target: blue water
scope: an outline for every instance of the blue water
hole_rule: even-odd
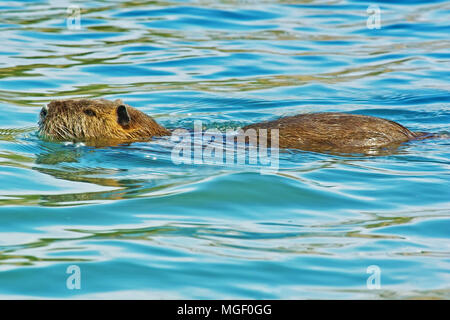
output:
[[[169,128],[191,127],[194,120],[202,120],[206,127],[228,129],[281,116],[316,111],[339,111],[383,117],[401,123],[412,130],[448,134],[450,118],[450,2],[440,1],[305,1],[218,1],[29,1],[0,3],[0,298],[165,298],[207,299],[230,298],[271,299],[450,298],[450,139],[440,138],[409,143],[382,156],[332,155],[290,150],[280,153],[279,171],[263,174],[253,167],[198,164],[174,165],[167,139],[103,148],[43,141],[35,134],[40,108],[53,99],[77,97],[121,99],[147,113]],[[366,26],[368,5],[378,5],[381,11],[381,29],[370,29]],[[81,9],[80,30],[67,25],[67,6],[78,5]],[[79,268],[81,289],[69,289],[67,267],[74,265]],[[379,268],[380,287],[367,286],[371,264]]]

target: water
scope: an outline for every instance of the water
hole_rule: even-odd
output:
[[[450,3],[442,1],[403,1],[393,5],[386,1],[196,1],[18,1],[1,3],[0,118],[0,298],[244,298],[257,299],[362,298],[450,298],[450,214],[449,139],[435,139],[406,144],[393,153],[380,156],[359,156],[329,155],[299,151],[281,152],[279,172],[264,174],[247,166],[176,165],[172,162],[167,140],[104,148],[41,141],[36,134],[39,109],[52,99],[75,97],[121,99],[147,113],[169,128],[190,127],[194,120],[202,120],[206,127],[228,129],[281,116],[314,111],[337,111],[385,117],[418,131],[449,134],[450,104]],[[370,29],[366,26],[368,5],[378,5],[381,10],[381,29]],[[77,265],[81,273],[81,289],[69,290],[66,285],[68,266]],[[373,290],[367,287],[367,268],[374,264],[381,272],[381,288]],[[79,31],[75,19],[67,21],[67,7],[77,5],[82,9]]]

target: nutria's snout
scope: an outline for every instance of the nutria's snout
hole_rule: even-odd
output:
[[[132,141],[148,139],[154,136],[159,136],[170,135],[169,131],[161,126],[149,116],[138,110],[128,105],[124,104],[121,100],[111,101],[100,99],[88,100],[90,99],[73,99],[71,100],[56,100],[51,102],[42,108],[39,115],[39,134],[45,138],[62,141],[84,141],[89,142],[102,141],[103,144],[106,141],[116,142],[121,141]]]

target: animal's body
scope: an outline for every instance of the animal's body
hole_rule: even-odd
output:
[[[242,130],[255,129],[258,133],[260,129],[267,129],[268,135],[271,129],[279,129],[279,147],[324,152],[328,151],[345,153],[360,152],[364,152],[371,149],[397,145],[423,136],[425,134],[420,132],[416,133],[395,122],[381,118],[363,115],[340,113],[308,113],[293,116],[283,117],[276,120],[252,124],[243,128]]]
[[[324,152],[364,152],[369,149],[388,147],[424,137],[425,133],[416,133],[395,122],[377,117],[342,113],[310,113],[285,117],[275,120],[247,125],[243,130],[254,129],[258,134],[261,129],[267,129],[269,140],[271,130],[278,129],[279,137],[279,147]],[[116,144],[120,142],[129,142],[149,139],[156,136],[166,136],[172,134],[169,130],[160,125],[151,117],[119,100],[111,101],[100,99],[75,99],[73,100],[54,100],[41,110],[39,125],[39,133],[45,137],[57,140],[67,140],[84,141],[94,144],[98,141],[101,145]]]

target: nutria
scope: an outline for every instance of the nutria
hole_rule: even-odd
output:
[[[253,129],[257,132],[261,129],[279,129],[279,147],[322,152],[364,152],[368,149],[378,148],[398,145],[406,141],[424,138],[426,134],[412,132],[398,123],[388,120],[371,116],[340,113],[311,113],[285,117],[276,120],[248,125],[242,130]],[[72,100],[54,100],[40,111],[39,132],[42,136],[56,140],[71,140],[113,145],[119,142],[129,142],[149,139],[156,136],[169,136],[171,132],[159,124],[149,116],[119,100],[111,101],[100,99],[91,100],[87,99],[76,99]]]

